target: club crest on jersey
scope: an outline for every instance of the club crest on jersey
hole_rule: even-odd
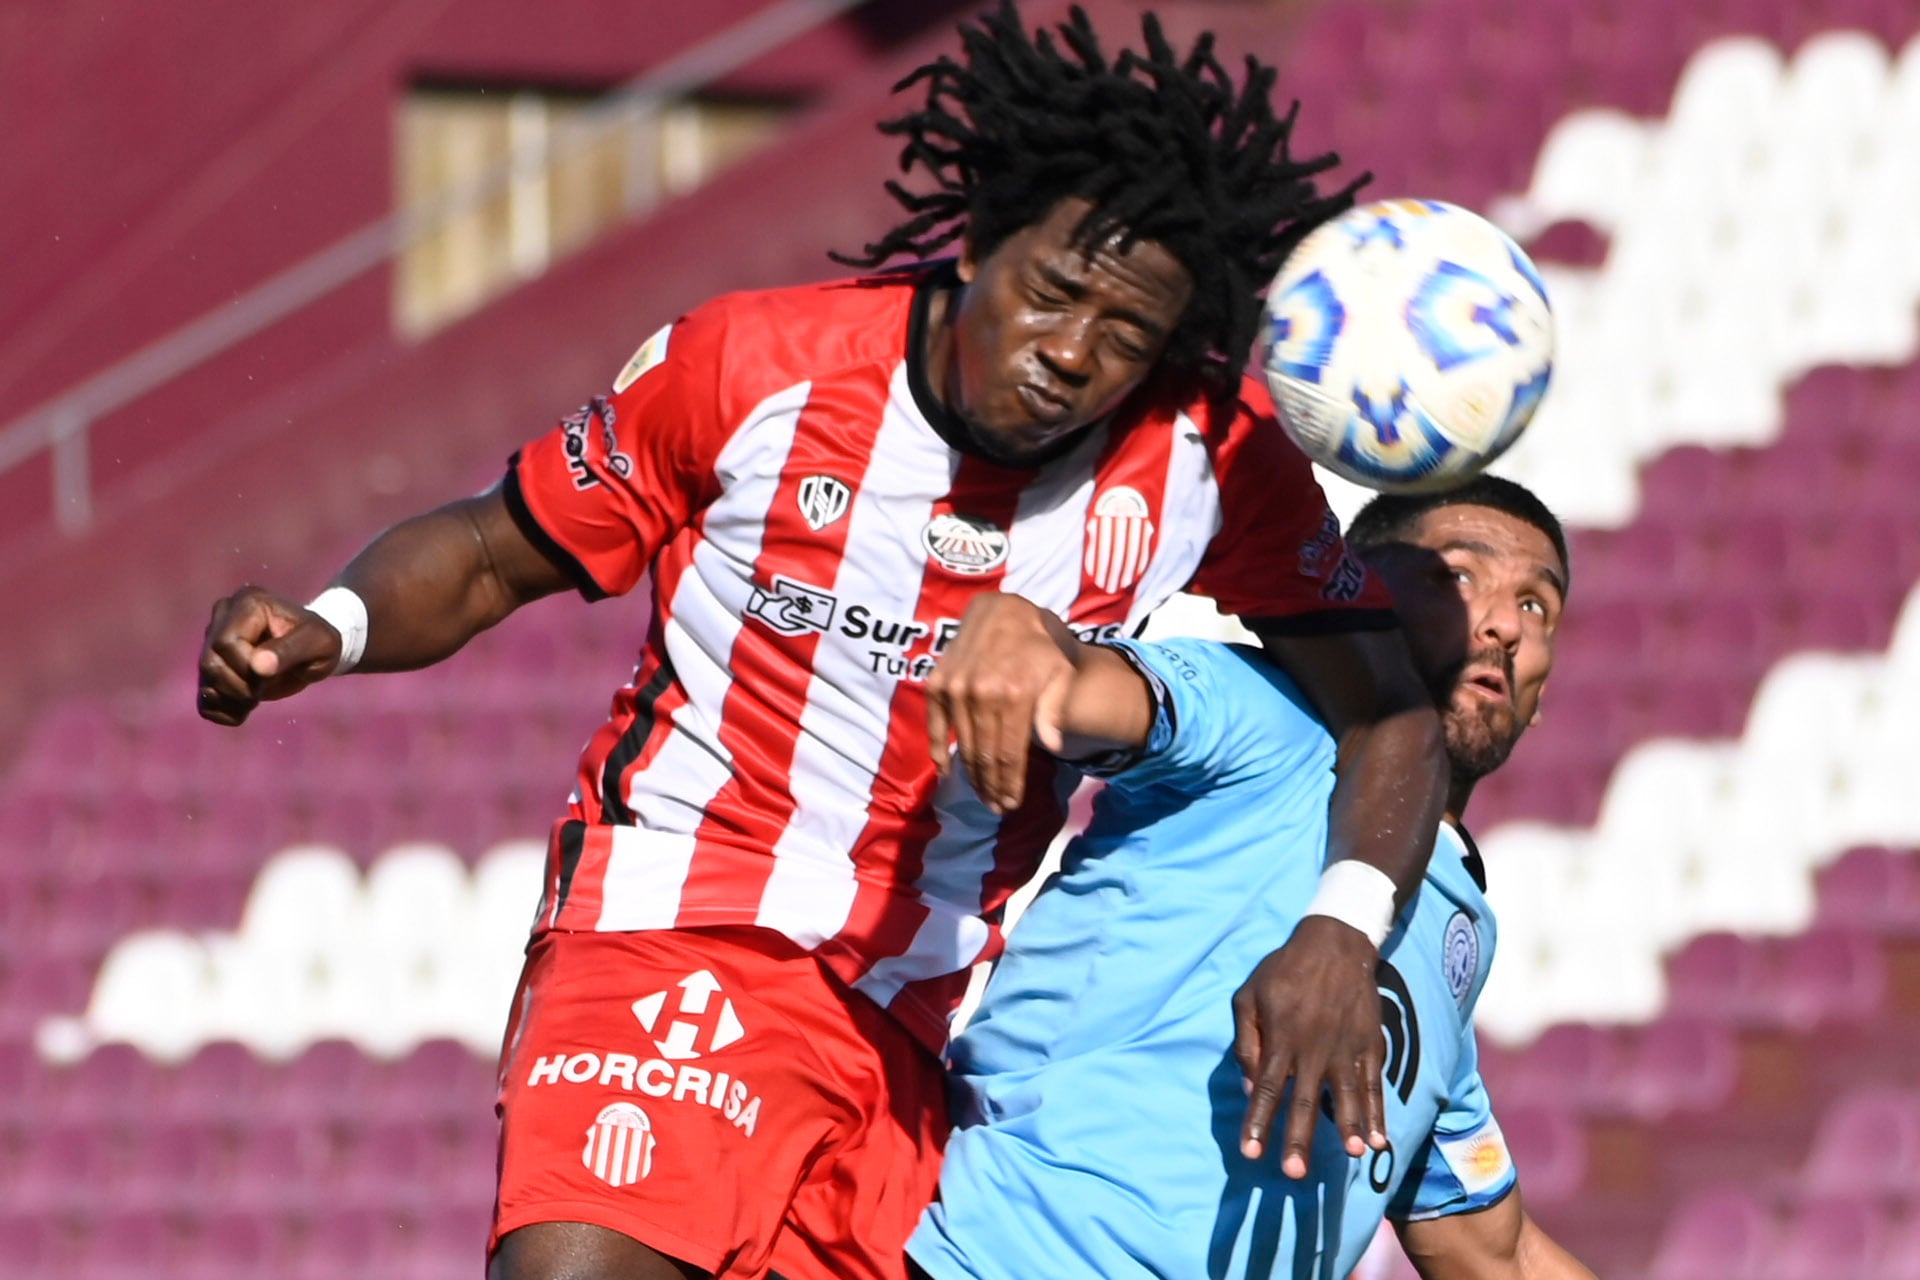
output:
[[[1449,920],[1444,934],[1442,964],[1449,989],[1457,1002],[1463,1002],[1477,973],[1479,962],[1479,938],[1470,918],[1465,912],[1456,911]]]
[[[989,521],[952,512],[936,515],[923,529],[922,542],[930,558],[944,569],[961,576],[981,576],[999,568],[1007,558],[1011,544],[1007,534]]]
[[[1155,528],[1151,520],[1148,502],[1140,492],[1129,486],[1119,486],[1106,490],[1095,502],[1092,517],[1087,521],[1084,572],[1105,592],[1113,593],[1127,590],[1139,579],[1150,559]]]
[[[597,1178],[616,1189],[645,1179],[650,1174],[657,1140],[652,1132],[652,1125],[644,1110],[631,1102],[610,1103],[600,1111],[587,1131],[581,1162]]]
[[[848,509],[852,497],[850,487],[844,482],[830,475],[813,475],[802,480],[798,488],[797,499],[799,508],[809,527],[815,532],[821,531],[842,517]]]

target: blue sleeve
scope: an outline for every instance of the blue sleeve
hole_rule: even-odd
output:
[[[1155,704],[1154,722],[1143,748],[1114,758],[1082,764],[1085,771],[1125,790],[1140,790],[1155,786],[1170,786],[1185,790],[1203,789],[1243,762],[1236,730],[1245,719],[1247,662],[1234,648],[1216,641],[1181,639],[1159,643],[1119,640],[1109,642],[1148,682]],[[1244,714],[1238,717],[1226,712],[1237,700]]]
[[[1413,1156],[1408,1173],[1388,1209],[1388,1217],[1398,1221],[1418,1221],[1485,1209],[1505,1198],[1516,1184],[1515,1168],[1477,1067],[1477,1044],[1470,1026],[1463,1034],[1463,1052],[1448,1103],[1430,1135]]]

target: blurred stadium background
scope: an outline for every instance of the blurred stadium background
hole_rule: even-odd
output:
[[[475,1277],[493,1183],[492,1058],[536,889],[540,839],[639,635],[643,602],[542,605],[433,672],[328,686],[225,734],[193,716],[191,662],[208,602],[244,580],[309,593],[380,525],[492,481],[510,450],[600,387],[657,324],[714,292],[830,275],[823,253],[886,226],[890,147],[872,131],[894,78],[947,44],[962,3],[922,1],[351,0],[296,6],[26,0],[0,10],[0,470],[0,750],[0,1277]],[[1505,471],[1536,486],[1574,527],[1575,591],[1544,724],[1474,802],[1503,931],[1483,1009],[1486,1068],[1534,1215],[1610,1278],[1920,1279],[1920,311],[1920,14],[1909,0],[1161,0],[1168,27],[1279,63],[1305,137],[1378,174],[1373,194],[1439,197],[1489,212],[1542,263],[1562,326],[1556,389]],[[1089,5],[1112,41],[1137,32],[1134,3]]]

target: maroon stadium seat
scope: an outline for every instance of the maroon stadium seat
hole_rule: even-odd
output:
[[[1667,1017],[1651,1023],[1639,1038],[1628,1072],[1625,1090],[1627,1103],[1636,1114],[1651,1119],[1682,1110],[1704,1111],[1722,1107],[1732,1100],[1740,1084],[1740,1057],[1733,1033],[1722,1023],[1699,1018]]]
[[[1872,1277],[1884,1256],[1890,1231],[1887,1210],[1871,1199],[1827,1197],[1800,1203],[1773,1256],[1756,1280],[1832,1280],[1836,1277]]]
[[[1703,1193],[1685,1202],[1665,1229],[1649,1273],[1649,1280],[1755,1280],[1773,1254],[1777,1232],[1770,1215],[1758,1200],[1745,1193],[1730,1190]]]
[[[1844,1195],[1879,1194],[1893,1188],[1920,1189],[1920,1094],[1905,1090],[1871,1089],[1845,1096],[1826,1113],[1801,1177],[1802,1186],[1812,1193]]]
[[[1910,852],[1897,852],[1880,846],[1851,850],[1820,873],[1818,909],[1821,924],[1896,933],[1920,932],[1920,857]]]

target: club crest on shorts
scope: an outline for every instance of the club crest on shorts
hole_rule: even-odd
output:
[[[597,1178],[616,1189],[645,1179],[650,1173],[657,1141],[647,1114],[637,1104],[622,1101],[609,1104],[598,1113],[594,1122],[587,1130],[581,1163]]]
[[[1130,485],[1107,489],[1094,503],[1092,516],[1087,522],[1083,571],[1105,592],[1114,593],[1129,589],[1141,576],[1150,558],[1154,528],[1147,499]]]
[[[851,489],[847,484],[835,477],[823,474],[810,476],[802,480],[798,488],[797,501],[800,510],[809,527],[815,532],[821,531],[842,517],[850,507]]]
[[[1470,917],[1464,911],[1456,911],[1449,920],[1444,934],[1442,964],[1449,990],[1457,1002],[1463,1002],[1477,973],[1479,962],[1479,937]]]
[[[944,569],[961,576],[979,576],[992,572],[1006,561],[1010,548],[1010,541],[1006,533],[987,520],[948,511],[935,516],[923,529],[922,542],[930,558]]]

